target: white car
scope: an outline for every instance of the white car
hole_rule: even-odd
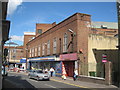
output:
[[[50,78],[49,74],[44,73],[42,70],[31,70],[28,75],[30,79],[33,78],[39,80],[50,80]]]

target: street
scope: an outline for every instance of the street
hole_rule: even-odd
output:
[[[71,88],[75,88],[78,89],[76,88],[80,89],[78,90],[83,89],[83,88],[78,87],[74,85],[66,84],[64,83],[51,80],[49,81],[42,80],[38,81],[34,79],[29,79],[27,75],[19,73],[15,73],[9,72],[8,76],[4,78],[7,80],[8,80],[19,88],[50,88],[60,90],[66,88],[66,89],[69,88],[69,89]],[[11,88],[13,87],[9,87],[7,88]],[[52,78],[54,78],[53,76]]]

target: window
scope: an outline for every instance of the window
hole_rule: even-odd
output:
[[[34,48],[32,48],[32,57],[34,57]]]
[[[13,52],[14,53],[16,53],[16,49],[14,47]]]
[[[31,53],[32,49],[30,49],[29,57],[31,57]]]
[[[42,47],[42,55],[46,54],[45,53],[45,46],[43,42]]]
[[[41,34],[42,33],[42,29],[38,29],[38,33]]]
[[[37,56],[37,45],[35,48],[35,56]]]
[[[51,54],[50,53],[50,40],[48,40],[47,45],[47,55]]]
[[[63,52],[67,52],[68,39],[68,37],[66,33],[65,32],[64,37],[63,48]]]
[[[41,46],[39,44],[38,49],[38,56],[40,56]]]
[[[53,43],[53,54],[55,54],[57,49],[57,40],[58,39],[54,38]]]

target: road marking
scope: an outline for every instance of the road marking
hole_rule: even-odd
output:
[[[62,90],[58,88],[51,85],[45,84],[47,86],[54,88],[58,90]]]
[[[54,88],[58,88],[51,85],[46,84],[44,85]]]
[[[50,79],[50,80],[63,83],[74,86],[82,88],[88,88],[90,87],[86,87],[82,86],[69,83],[60,81],[54,79]]]

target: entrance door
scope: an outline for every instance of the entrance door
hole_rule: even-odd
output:
[[[66,75],[69,76],[73,76],[74,68],[74,61],[64,61],[63,63],[65,67]]]

